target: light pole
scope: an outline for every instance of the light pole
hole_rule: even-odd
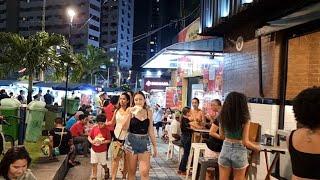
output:
[[[107,88],[109,88],[110,82],[110,66],[108,66],[107,71]],[[114,61],[113,57],[112,59],[111,57],[110,62],[113,63]]]
[[[66,67],[66,77],[65,90],[64,107],[64,120],[66,123],[67,117],[67,94],[68,90],[69,70],[69,65],[67,62]],[[67,9],[67,14],[70,19],[69,26],[69,32],[68,36],[69,35],[68,39],[71,50],[72,52],[71,39],[71,35],[72,25],[73,19],[76,14],[75,10],[74,10],[70,8]]]

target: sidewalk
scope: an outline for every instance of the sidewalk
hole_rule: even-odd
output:
[[[155,180],[179,180],[184,178],[179,176],[177,173],[176,174],[179,163],[177,160],[177,157],[173,157],[176,159],[170,160],[166,160],[166,158],[167,144],[164,144],[160,138],[157,138],[158,142],[158,157],[156,158],[152,158],[151,163],[150,175],[150,179]],[[68,180],[75,180],[73,179],[82,180],[87,180],[89,179],[91,174],[91,170],[90,159],[88,158],[77,158],[81,163],[81,165],[70,169],[65,179]],[[98,174],[98,179],[102,179],[100,178],[103,177],[103,172],[100,170],[102,169],[99,165]],[[123,176],[121,174],[118,170],[117,178],[119,179]],[[109,160],[108,162],[108,166],[110,169],[111,165],[111,160]],[[137,171],[137,179],[141,179],[139,177],[139,171]]]

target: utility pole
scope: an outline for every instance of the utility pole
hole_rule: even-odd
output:
[[[118,51],[117,66],[118,81],[118,86],[121,87],[121,79],[120,64],[120,60],[121,56],[120,55],[120,51]]]
[[[184,12],[185,4],[184,0],[180,0],[180,18],[183,18],[184,16]],[[182,28],[185,28],[185,19],[182,19]]]
[[[45,32],[45,22],[46,20],[45,21],[46,16],[45,18],[46,14],[46,0],[43,0],[42,16],[42,22],[41,20],[42,27],[42,31]],[[44,81],[44,72],[41,68],[40,71],[40,81]]]
[[[45,21],[46,11],[46,0],[43,0],[42,16],[42,31],[45,31],[45,23],[46,19]]]

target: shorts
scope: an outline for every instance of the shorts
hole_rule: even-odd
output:
[[[124,149],[130,152],[131,153],[135,154],[149,152],[151,153],[151,148],[150,144],[149,135],[148,134],[142,135],[138,134],[128,133],[128,134],[125,140]]]
[[[233,143],[226,141],[224,141],[223,144],[218,161],[218,163],[220,166],[233,168],[234,169],[241,169],[245,168],[249,165],[248,160],[248,153],[246,147],[241,143]]]
[[[157,122],[153,125],[155,126],[157,130],[159,130],[160,126],[161,128],[163,123],[160,121],[161,122]]]
[[[91,164],[101,164],[103,166],[107,165],[107,152],[96,152],[91,149],[90,148],[91,156]]]

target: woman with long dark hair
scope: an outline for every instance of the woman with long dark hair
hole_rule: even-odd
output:
[[[123,144],[128,131],[122,128],[122,124],[126,119],[129,114],[130,102],[130,96],[126,93],[122,93],[119,99],[119,102],[114,114],[112,120],[106,123],[107,127],[109,125],[115,125],[115,127],[114,131],[115,137],[113,141],[113,149],[115,149],[117,145],[118,146],[122,146],[122,144]],[[123,173],[123,179],[126,179],[127,169],[127,159],[125,155],[125,153],[123,157],[113,157],[112,164],[112,179],[115,180],[119,164],[119,161],[123,158],[124,161],[122,175]]]
[[[153,147],[153,157],[157,156],[157,148],[156,141],[154,133],[153,124],[152,114],[151,110],[147,108],[145,95],[141,91],[137,91],[133,96],[134,102],[134,106],[130,110],[129,116],[123,124],[123,129],[128,130],[128,134],[125,140],[125,144],[124,146],[127,154],[128,160],[128,180],[134,180],[135,178],[136,170],[139,162],[139,167],[141,178],[143,180],[149,179],[150,162],[151,148],[149,138],[151,140]]]
[[[130,96],[130,107],[132,107],[134,103],[133,97],[134,93],[133,91],[129,91],[125,92]]]
[[[303,180],[320,179],[320,173],[319,169],[320,159],[320,146],[319,142],[320,136],[320,87],[314,87],[306,89],[301,92],[294,98],[293,103],[293,110],[296,120],[299,124],[300,128],[292,131],[287,139],[292,166],[292,180]]]
[[[19,147],[14,147],[8,150],[4,156],[0,163],[0,180],[4,180],[2,179],[9,180],[36,180],[36,178],[32,173],[30,169],[28,169],[31,163],[31,159],[28,152],[27,151],[24,146],[17,146]]]
[[[221,121],[221,125],[219,128],[219,132],[221,139],[224,139],[223,145],[220,154],[218,161],[219,165],[219,173],[220,179],[229,179],[231,172],[232,172],[235,179],[241,180],[245,179],[245,175],[246,169],[248,165],[247,148],[255,151],[259,151],[260,147],[254,144],[249,141],[249,137],[250,115],[247,102],[247,98],[244,94],[236,92],[231,92],[227,96],[222,108],[220,115]]]

